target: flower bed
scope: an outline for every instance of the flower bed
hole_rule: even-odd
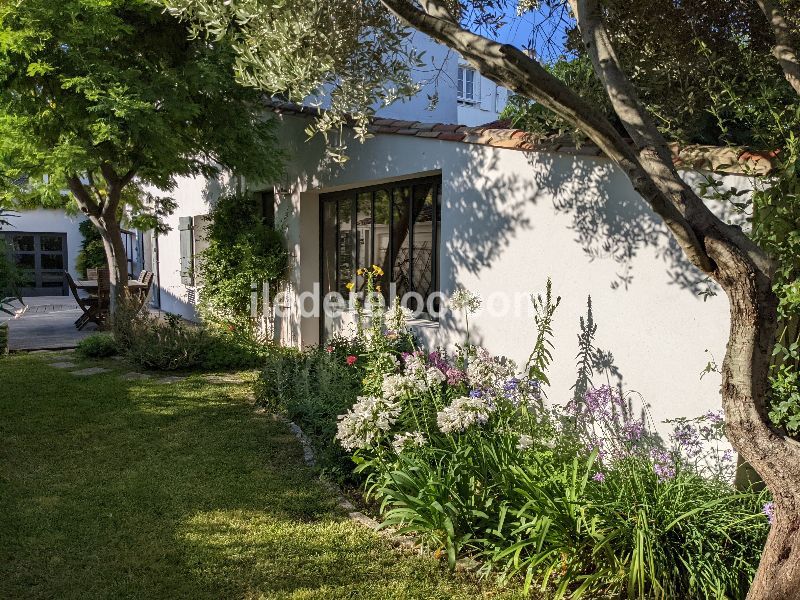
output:
[[[316,441],[329,449],[334,435],[344,455],[352,457],[368,498],[378,503],[383,524],[418,535],[430,549],[454,564],[459,555],[480,559],[483,573],[519,580],[526,589],[536,585],[553,597],[742,598],[754,573],[769,526],[764,510],[768,497],[757,491],[736,491],[730,484],[734,461],[722,443],[722,415],[714,413],[693,420],[677,419],[668,442],[662,442],[646,419],[635,416],[627,399],[617,390],[607,386],[592,388],[562,407],[545,402],[542,380],[511,362],[467,343],[452,353],[402,349],[413,345],[409,334],[396,325],[388,330],[379,307],[373,308],[370,328],[360,327],[357,339],[299,355],[298,364],[348,385],[328,388],[317,398],[294,391],[287,397],[275,386],[262,388],[283,409],[289,396],[293,419],[305,426],[317,422]],[[539,367],[548,363],[532,358]]]

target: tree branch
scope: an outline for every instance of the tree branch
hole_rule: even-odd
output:
[[[102,211],[98,203],[94,201],[79,178],[76,174],[67,176],[68,187],[76,199],[82,211],[92,217],[97,218],[101,217]]]
[[[523,52],[511,45],[504,45],[466,30],[451,21],[432,16],[418,9],[408,0],[381,0],[382,4],[407,24],[457,51],[483,75],[495,82],[539,103],[581,129],[607,156],[622,168],[635,188],[667,225],[691,262],[707,273],[713,271],[714,265],[689,222],[659,188],[641,164],[636,153],[604,116]]]
[[[441,0],[421,0],[421,4],[426,13],[431,16],[456,24],[458,23],[452,12],[446,4]]]
[[[772,0],[755,0],[771,25],[776,44],[773,48],[773,54],[778,61],[784,73],[785,77],[795,91],[800,95],[800,58],[792,43],[792,30],[783,15]]]

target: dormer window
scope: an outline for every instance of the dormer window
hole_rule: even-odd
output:
[[[469,103],[474,103],[479,101],[479,76],[476,70],[469,67],[458,67],[458,84],[457,97],[459,101]]]

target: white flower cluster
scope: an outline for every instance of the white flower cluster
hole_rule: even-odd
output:
[[[336,438],[344,449],[351,451],[366,448],[374,442],[380,433],[388,431],[396,421],[401,409],[397,403],[389,399],[370,396],[368,397],[361,396],[347,413],[339,416]]]
[[[525,451],[529,449],[533,446],[533,438],[529,435],[521,434],[518,441],[517,448],[522,451]]]
[[[467,367],[467,375],[469,383],[473,388],[482,389],[487,389],[500,386],[501,383],[513,377],[516,371],[516,366],[514,362],[508,359],[500,359],[493,357],[485,348],[478,348],[476,356],[471,359]]]
[[[393,440],[392,445],[396,453],[399,454],[407,447],[417,447],[425,445],[426,440],[425,435],[417,431],[415,432],[408,432],[395,435]]]
[[[396,299],[390,310],[385,318],[386,325],[389,331],[393,331],[400,332],[405,330],[407,321],[414,318],[414,312],[410,309],[404,306]]]
[[[450,304],[453,309],[458,310],[465,310],[468,314],[473,314],[479,310],[482,302],[480,296],[462,288],[460,288],[454,292],[450,298]]]
[[[473,425],[483,425],[488,421],[489,415],[492,411],[493,407],[480,398],[464,397],[460,397],[455,399],[446,407],[441,411],[437,413],[437,424],[440,430],[446,434],[457,432],[462,432]]]
[[[423,393],[426,389],[423,381],[417,378],[402,374],[385,375],[381,385],[382,395],[389,400],[396,400],[407,394],[412,396]]]

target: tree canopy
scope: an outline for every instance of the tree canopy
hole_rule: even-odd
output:
[[[144,192],[149,185],[166,191],[174,188],[176,177],[199,174],[213,176],[221,166],[258,179],[275,178],[281,165],[271,124],[263,118],[260,91],[239,84],[234,77],[235,54],[226,42],[189,38],[185,26],[150,0],[17,0],[0,2],[0,164],[2,171],[0,195],[18,204],[57,207],[70,203],[69,189],[81,208],[101,231],[117,229],[124,205],[154,219],[165,204]],[[115,240],[113,230],[104,239]]]

